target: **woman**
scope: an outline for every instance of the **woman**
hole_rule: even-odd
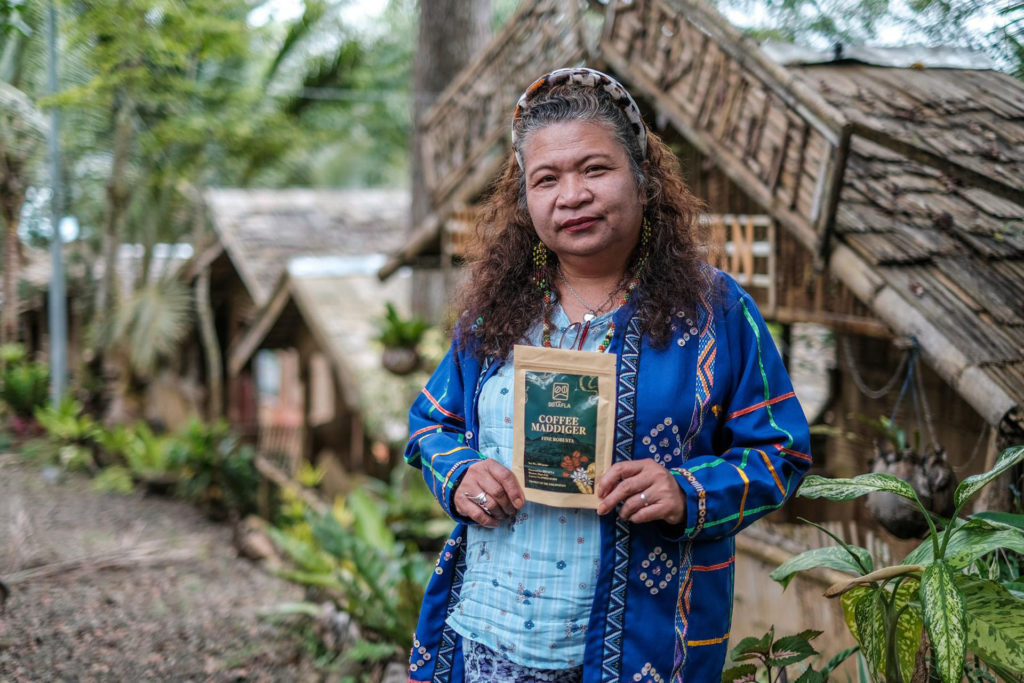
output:
[[[757,307],[731,278],[703,263],[696,233],[699,202],[685,189],[674,155],[643,123],[635,102],[620,84],[600,71],[559,69],[538,79],[520,98],[512,118],[513,153],[483,215],[481,250],[457,302],[463,312],[449,353],[412,407],[406,461],[419,468],[445,511],[459,522],[441,555],[425,598],[411,656],[410,681],[708,681],[720,678],[731,622],[734,533],[786,501],[809,465],[807,423]],[[521,343],[617,354],[615,462],[595,484],[601,506],[595,511],[528,504],[512,472],[512,348]]]

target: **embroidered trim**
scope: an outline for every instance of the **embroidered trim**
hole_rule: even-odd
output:
[[[692,567],[692,571],[697,572],[706,572],[713,571],[729,567],[731,565],[735,563],[735,554],[726,561],[713,565],[696,565]]]
[[[465,419],[462,417],[443,408],[437,400],[428,392],[426,388],[422,388],[421,392],[432,404],[437,410],[446,416],[460,423],[465,423]]]
[[[731,634],[727,633],[725,635],[717,638],[702,640],[692,640],[687,642],[688,646],[695,647],[701,646],[716,645],[724,642],[728,640]]]
[[[804,460],[808,462],[813,462],[811,456],[802,453],[782,446],[781,444],[777,444],[776,446],[781,452],[794,457]]]
[[[609,593],[601,674],[601,681],[608,683],[619,681],[622,667],[625,601],[628,578],[629,547],[631,537],[630,524],[615,516],[613,571]],[[641,338],[639,320],[634,316],[629,321],[623,341],[623,347],[619,362],[617,397],[616,436],[614,462],[631,460],[635,436],[637,371]]]
[[[452,585],[449,591],[449,603],[447,607],[445,622],[442,633],[442,641],[438,650],[433,678],[433,683],[445,683],[450,679],[457,636],[456,632],[448,625],[447,618],[456,607],[466,566],[465,561],[465,550],[463,546],[463,539],[461,536],[457,542],[457,549],[458,555],[455,559]]]
[[[442,483],[441,488],[442,492],[446,491],[449,485],[450,478],[461,465],[468,463],[479,461],[482,458],[473,458],[464,460],[458,462],[450,469]]]
[[[695,397],[693,413],[682,448],[682,457],[684,462],[689,456],[693,442],[702,429],[705,415],[714,385],[714,372],[717,350],[716,327],[714,323],[714,313],[706,296],[702,294],[697,311],[697,325],[700,329],[695,386]]]
[[[742,416],[756,411],[764,407],[770,406],[785,400],[795,397],[795,392],[792,391],[777,397],[757,403],[757,404],[738,410],[728,415],[727,420]]]
[[[688,470],[684,468],[674,468],[672,471],[683,476],[698,493],[698,511],[697,520],[689,534],[692,538],[698,535],[705,525],[707,511],[706,506],[706,491],[697,478]]]

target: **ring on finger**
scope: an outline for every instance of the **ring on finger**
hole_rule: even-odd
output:
[[[475,495],[471,495],[468,493],[465,494],[467,498],[468,498],[477,504],[481,506],[485,506],[489,501],[487,494],[482,491]]]
[[[485,505],[480,504],[480,506],[484,513],[491,517],[493,517],[493,515],[489,508]]]
[[[650,505],[650,500],[649,502],[647,498],[645,492],[641,492],[640,495],[640,499],[642,503],[643,506],[646,507]]]

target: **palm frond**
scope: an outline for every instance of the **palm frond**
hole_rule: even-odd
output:
[[[156,369],[161,358],[171,354],[188,331],[192,302],[189,290],[176,280],[163,280],[143,285],[118,307],[113,328],[113,342],[121,345],[128,355],[133,369],[138,375],[149,375]]]

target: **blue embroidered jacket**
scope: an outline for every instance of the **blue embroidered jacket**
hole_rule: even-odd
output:
[[[695,311],[679,311],[673,321],[673,335],[667,347],[654,348],[642,334],[630,303],[616,313],[616,333],[609,350],[619,357],[614,460],[653,458],[672,471],[686,499],[685,523],[673,529],[662,523],[630,524],[610,514],[602,518],[600,567],[587,634],[583,681],[589,683],[620,681],[719,681],[729,639],[732,611],[735,534],[760,517],[780,506],[795,490],[810,464],[808,427],[774,343],[754,302],[729,276],[715,271],[716,287],[702,297]],[[476,452],[476,404],[480,386],[499,364],[478,362],[469,351],[452,348],[411,408],[406,461],[419,469],[444,510],[458,522],[439,558],[425,596],[410,661],[410,681],[463,681],[461,638],[444,623],[457,600],[464,567],[465,524],[453,509],[453,491],[464,470],[482,457]]]

